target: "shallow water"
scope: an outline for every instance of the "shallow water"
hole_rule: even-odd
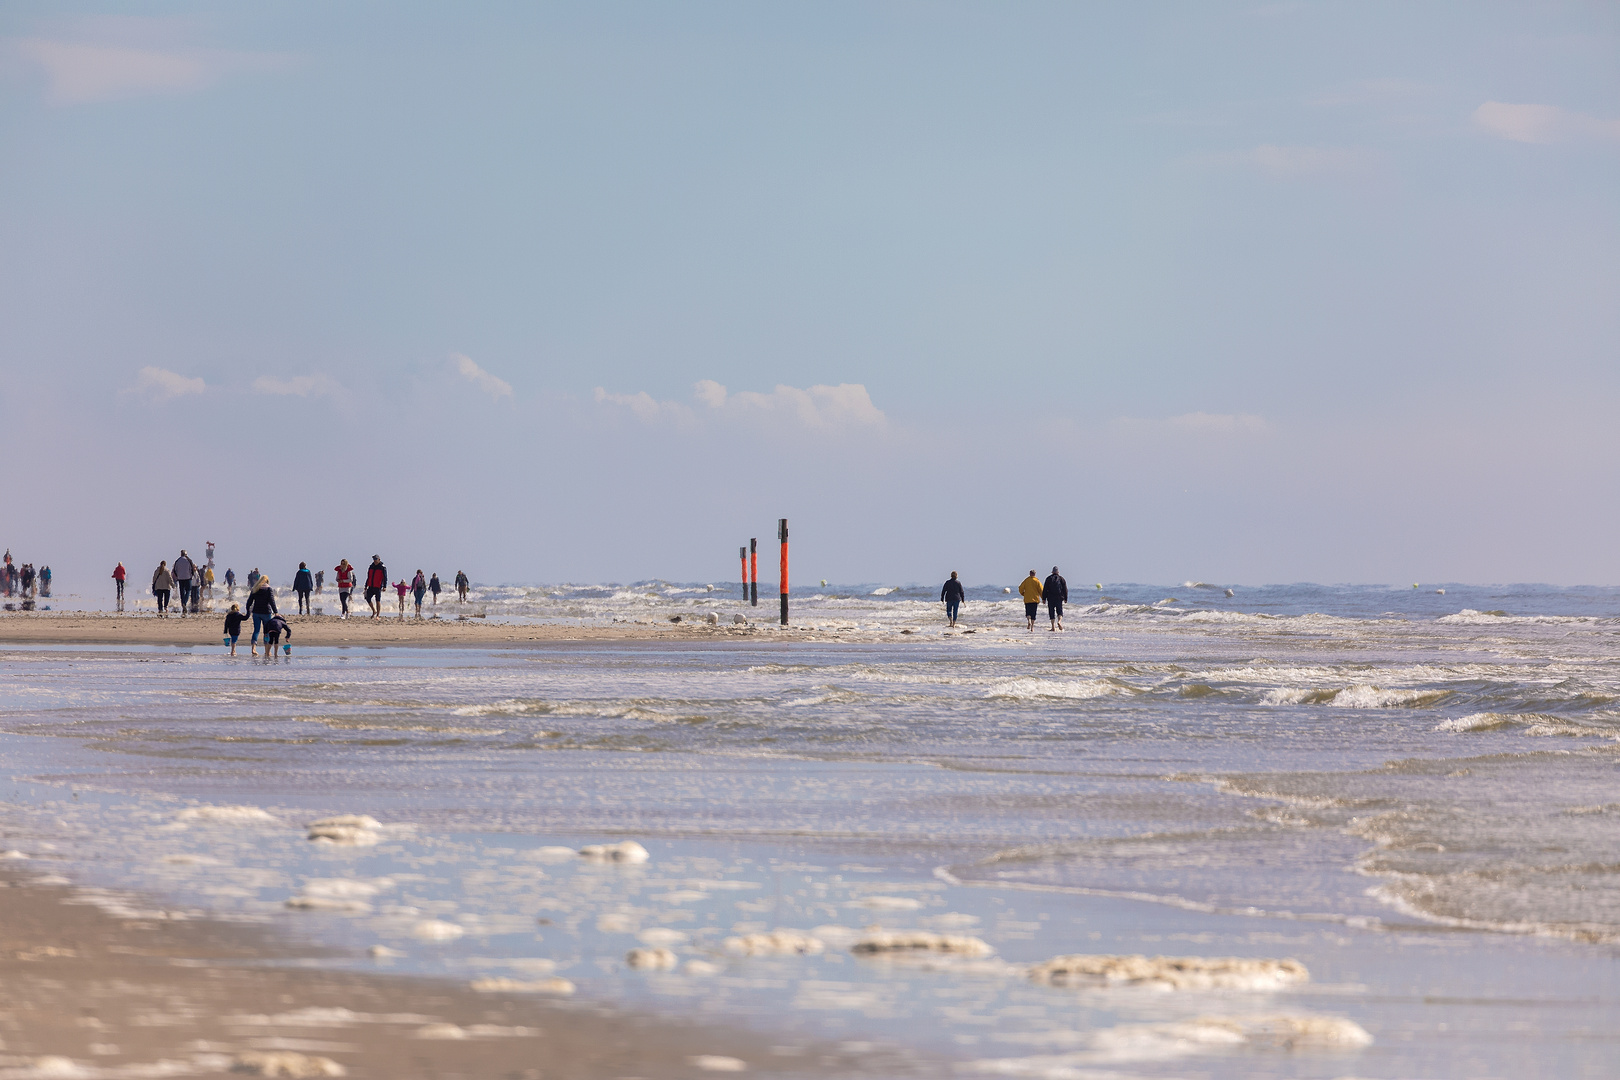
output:
[[[219,650],[37,648],[0,650],[0,746],[13,777],[4,844],[84,883],[152,890],[175,909],[274,920],[321,939],[393,950],[392,969],[532,983],[564,976],[581,996],[745,1020],[782,1034],[948,1054],[991,1076],[1601,1076],[1616,1058],[1620,949],[1620,597],[1614,590],[1277,588],[1257,590],[1109,586],[1105,602],[1072,607],[1065,634],[1024,632],[1020,608],[983,589],[966,608],[968,634],[943,635],[935,602],[871,587],[806,596],[795,621],[840,630],[843,642],[783,641],[795,631],[763,631],[745,641],[510,650],[302,649],[269,662],[227,659]],[[1046,987],[1029,980],[1024,966],[1070,952],[1296,958],[1312,981],[1280,991]],[[992,955],[908,960],[864,959],[849,946],[875,926],[978,937]],[[593,611],[592,620],[663,618],[676,606],[733,611],[701,586],[654,586]],[[813,956],[740,956],[726,939],[778,927],[813,933],[822,946]],[[381,821],[356,847],[307,841],[303,823],[343,812]],[[645,865],[598,865],[556,849],[635,838],[652,853]],[[632,948],[669,948],[674,971],[629,967]],[[200,812],[194,806],[256,806],[262,815]]]

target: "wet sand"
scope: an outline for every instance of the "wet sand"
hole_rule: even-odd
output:
[[[420,647],[449,646],[499,648],[551,642],[662,641],[752,637],[788,633],[808,639],[814,632],[766,624],[717,626],[699,622],[602,625],[517,625],[487,622],[483,619],[423,618],[393,614],[376,619],[357,615],[344,620],[332,615],[288,616],[293,646],[403,646]],[[220,646],[224,614],[157,617],[149,613],[135,614],[61,612],[0,613],[0,644],[91,644]],[[246,654],[251,624],[247,624],[238,645],[238,654]]]
[[[86,903],[72,886],[32,884],[33,874],[7,873],[0,883],[0,1076],[343,1075],[386,1078],[456,1076],[547,1080],[551,1078],[694,1077],[741,1069],[754,1076],[854,1075],[868,1070],[836,1050],[818,1047],[776,1047],[757,1033],[617,1012],[593,1004],[514,993],[481,993],[457,982],[314,968],[341,958],[329,950],[298,947],[257,926],[163,917],[163,912],[106,911]]]

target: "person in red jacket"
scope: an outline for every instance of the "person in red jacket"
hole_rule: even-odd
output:
[[[125,584],[127,573],[123,564],[119,562],[111,576],[116,581],[116,609],[119,613],[124,611],[125,595]]]
[[[379,555],[374,555],[366,576],[364,596],[371,610],[373,618],[380,618],[383,590],[388,587],[388,573]]]
[[[355,585],[356,571],[347,559],[342,559],[334,569],[336,574],[336,583],[339,593],[341,609],[340,618],[344,619],[348,618],[350,598]]]

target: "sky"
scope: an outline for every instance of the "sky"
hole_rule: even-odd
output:
[[[142,572],[210,538],[237,571],[368,560],[491,582],[730,580],[738,545],[791,519],[794,582],[1006,581],[1055,562],[1080,581],[1617,583],[1620,565],[1620,7],[1610,3],[479,3],[12,3],[0,15],[0,539],[71,588],[97,589],[119,559]]]

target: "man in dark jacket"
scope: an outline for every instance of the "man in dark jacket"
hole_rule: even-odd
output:
[[[374,555],[367,572],[364,595],[365,599],[372,611],[372,618],[380,618],[382,590],[388,586],[388,573],[379,555]]]
[[[171,574],[179,594],[179,606],[182,617],[186,614],[190,605],[193,578],[195,573],[195,564],[183,548],[179,556],[175,561],[171,569]]]
[[[313,576],[306,563],[301,561],[299,568],[294,577],[293,587],[297,597],[298,614],[310,614],[310,595],[313,588]]]
[[[1066,581],[1060,574],[1057,566],[1054,566],[1051,573],[1046,579],[1043,585],[1043,597],[1047,604],[1051,625],[1048,630],[1061,632],[1063,603],[1069,598]]]
[[[965,592],[956,572],[952,571],[949,580],[943,584],[941,599],[945,604],[949,627],[956,626],[959,609],[965,597]]]

